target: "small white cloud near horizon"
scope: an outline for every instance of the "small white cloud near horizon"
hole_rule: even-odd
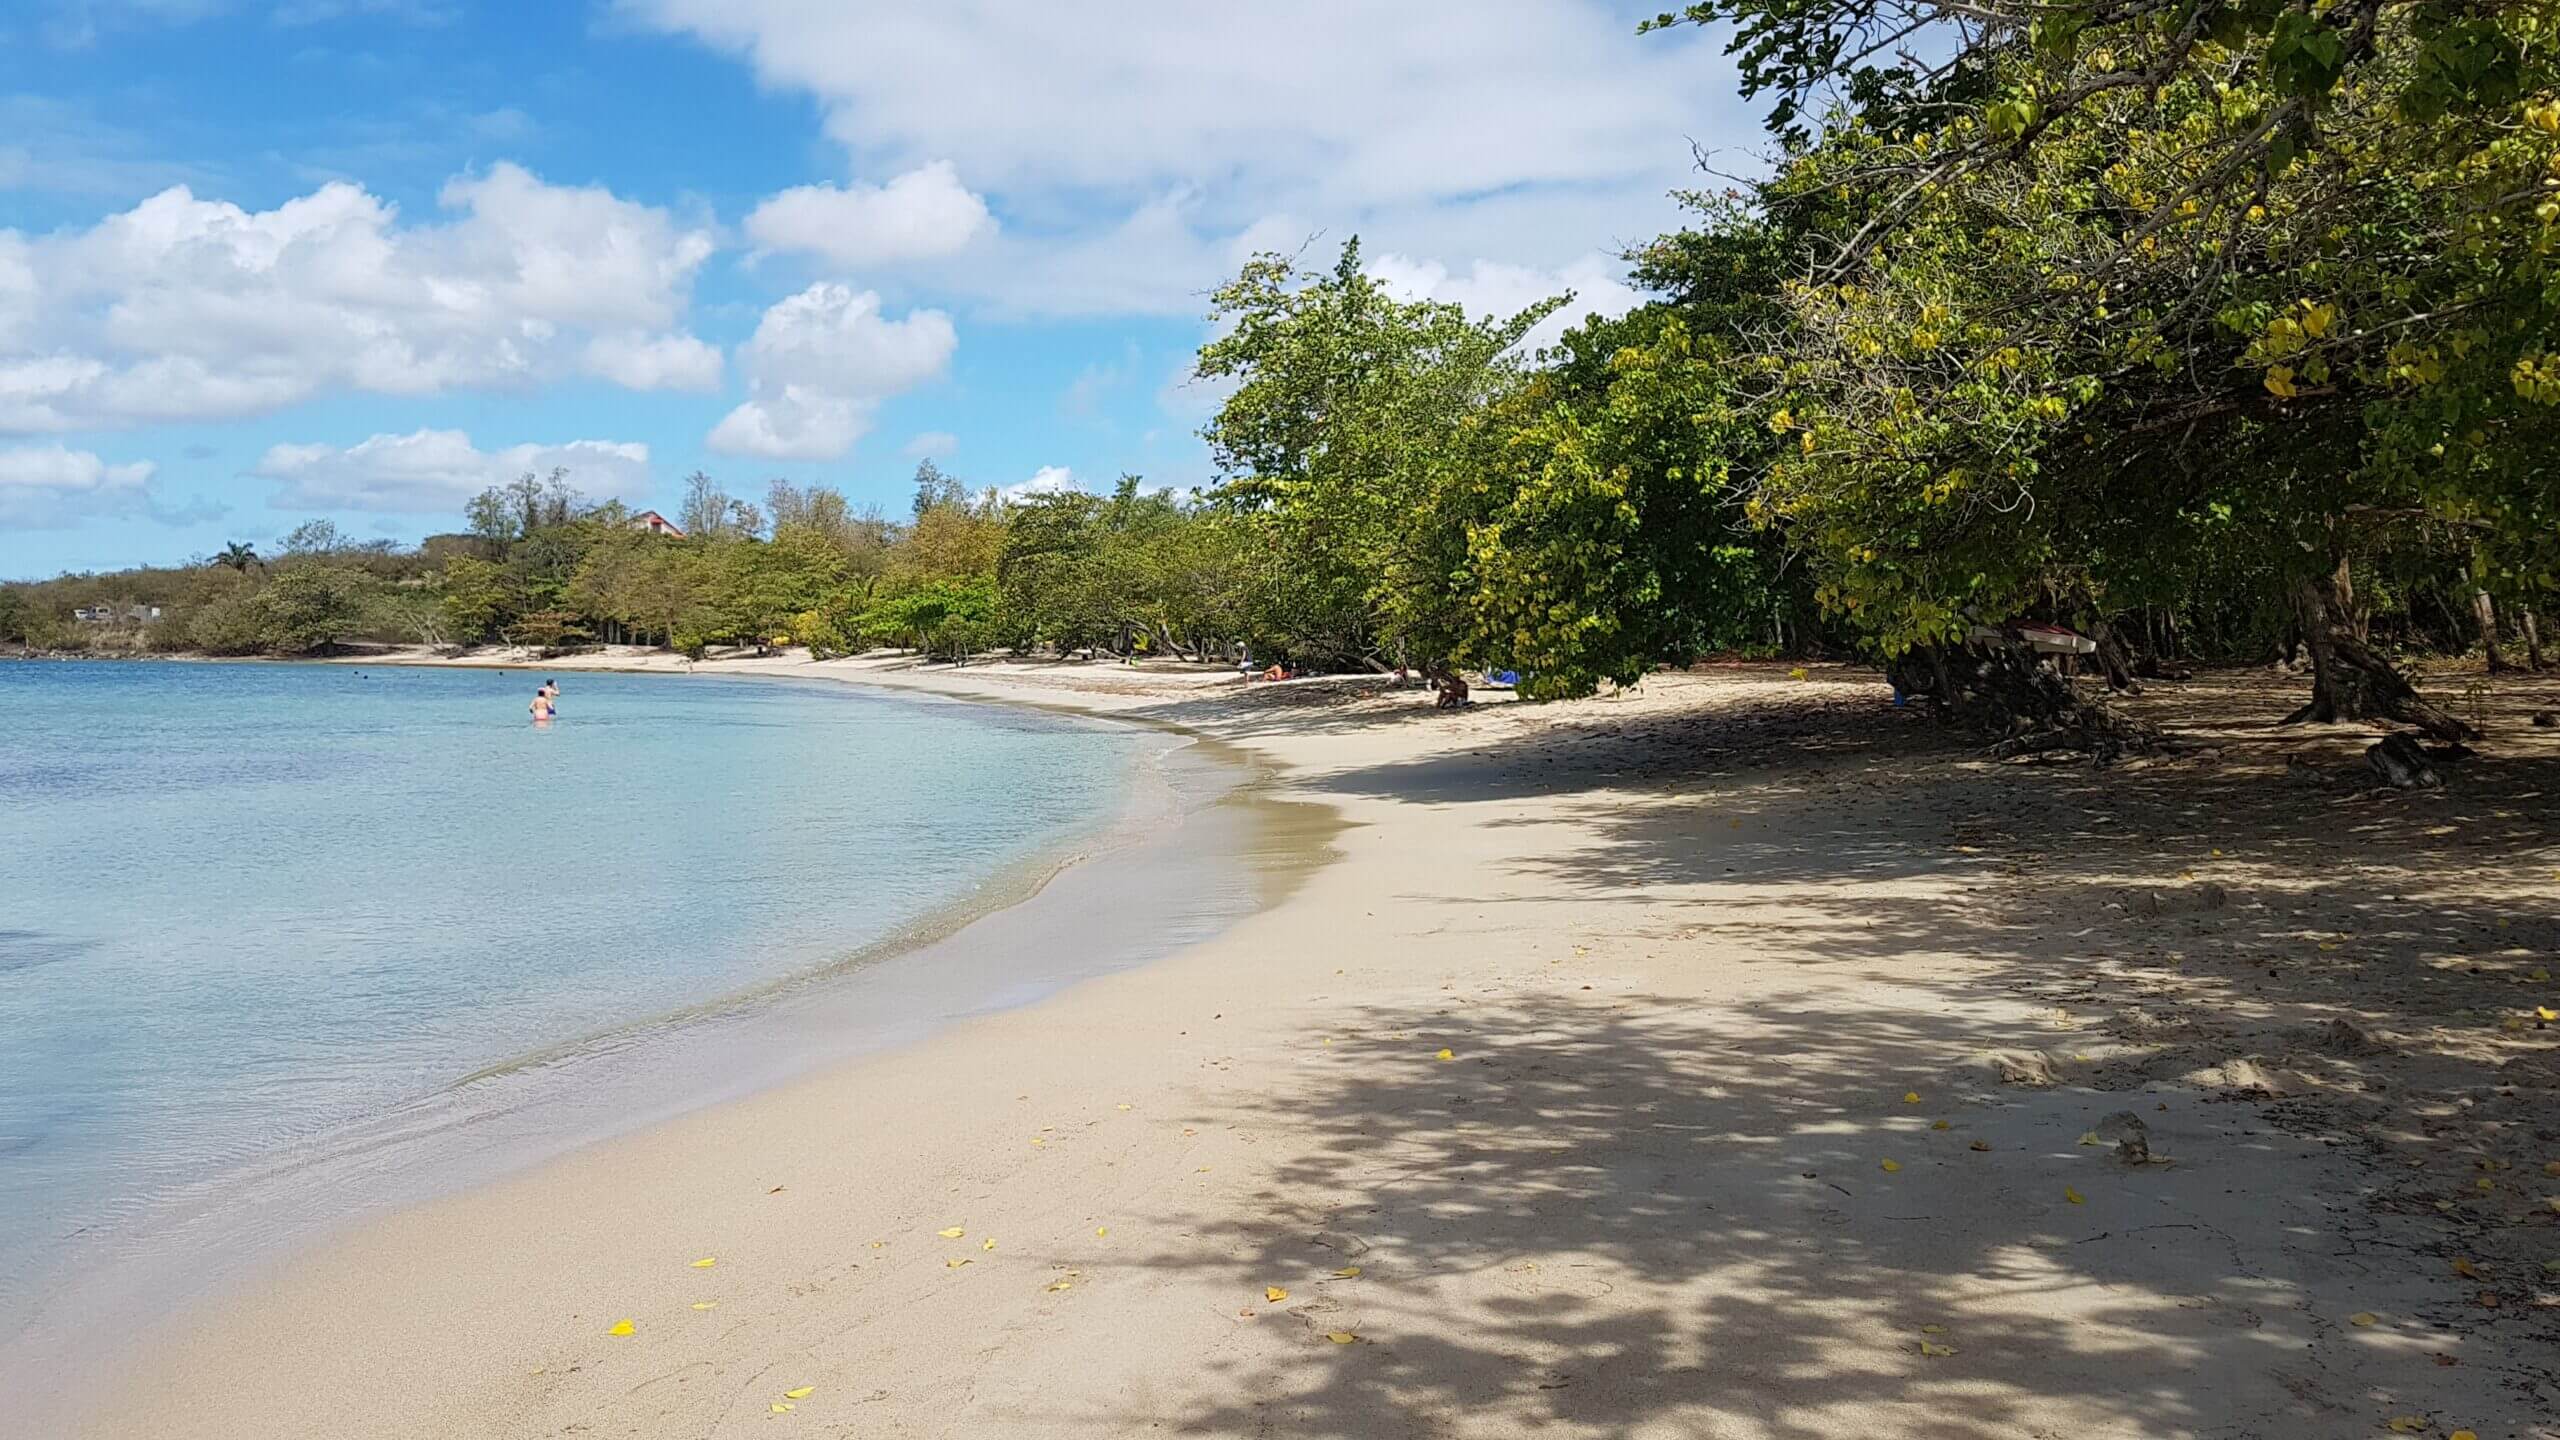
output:
[[[1000,489],[1001,498],[1010,501],[1018,501],[1032,496],[1073,492],[1082,489],[1069,466],[1049,465],[1039,468],[1030,479]]]
[[[29,529],[65,529],[91,518],[146,508],[150,502],[150,484],[158,469],[152,461],[112,464],[92,452],[53,445],[0,448],[0,525]]]
[[[705,444],[716,453],[779,460],[840,460],[868,430],[881,400],[944,373],[958,340],[950,316],[938,310],[914,310],[898,320],[886,317],[878,293],[823,281],[770,306],[738,356],[749,383],[749,396],[710,431]]]
[[[421,429],[405,435],[379,434],[345,448],[324,444],[274,444],[249,473],[278,483],[269,506],[282,510],[359,511],[408,515],[446,514],[459,519],[464,505],[480,492],[529,472],[546,476],[554,468],[566,468],[570,484],[591,500],[644,499],[651,488],[648,447],[638,442],[578,440],[556,445],[522,444],[487,453],[475,447],[466,431]]]
[[[955,168],[947,161],[934,161],[899,175],[882,185],[808,185],[789,188],[763,201],[745,220],[745,231],[762,250],[811,255],[841,266],[863,266],[950,255],[995,232],[997,225],[983,198],[961,185]]]
[[[921,459],[946,457],[956,452],[959,442],[953,433],[938,430],[920,432],[909,440],[901,451],[908,458]]]

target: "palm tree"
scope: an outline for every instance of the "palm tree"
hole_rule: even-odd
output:
[[[260,563],[253,546],[243,542],[230,542],[215,558],[214,562],[244,573],[250,565]]]

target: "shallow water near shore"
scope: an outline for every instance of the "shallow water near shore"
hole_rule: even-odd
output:
[[[1200,939],[1261,903],[1312,848],[1234,800],[1247,772],[1171,735],[1055,715],[772,680],[570,674],[558,724],[538,731],[523,714],[535,677],[509,672],[120,663],[0,666],[0,1068],[0,1374],[65,1376],[125,1324],[145,1322],[319,1232],[807,1071]]]

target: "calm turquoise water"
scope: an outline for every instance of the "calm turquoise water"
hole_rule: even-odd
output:
[[[0,1278],[0,1338],[96,1260],[95,1237],[178,1225],[243,1175],[291,1175],[304,1158],[333,1151],[400,1154],[400,1139],[531,1102],[470,1076],[627,1044],[693,1009],[829,967],[985,887],[998,887],[1119,816],[1135,764],[1165,748],[1162,738],[1040,715],[761,680],[566,674],[559,723],[537,731],[524,711],[536,678],[518,673],[260,665],[0,663]],[[277,1193],[315,1211],[336,1204],[286,1180]],[[399,1164],[327,1170],[326,1189]]]

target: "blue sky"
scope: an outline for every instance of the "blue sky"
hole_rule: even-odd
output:
[[[410,539],[455,525],[461,496],[517,470],[565,464],[586,491],[667,505],[695,467],[750,495],[774,478],[831,484],[895,510],[921,454],[980,485],[1105,485],[1124,469],[1183,486],[1209,475],[1197,428],[1217,397],[1185,381],[1210,289],[1254,249],[1329,248],[1357,232],[1375,272],[1406,291],[1501,310],[1571,287],[1579,311],[1630,304],[1615,252],[1678,222],[1668,191],[1693,183],[1690,143],[1749,151],[1757,135],[1714,36],[1632,34],[1647,7],[1569,0],[1204,7],[1171,3],[866,5],[840,0],[19,0],[0,20],[0,578],[182,559],[326,515],[355,534]]]

